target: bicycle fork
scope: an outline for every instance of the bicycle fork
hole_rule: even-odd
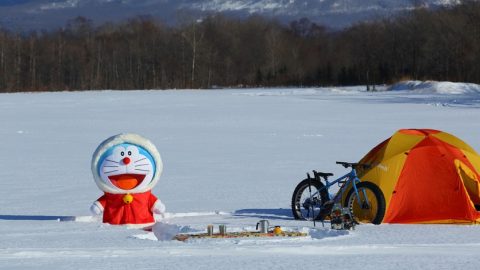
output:
[[[370,204],[368,200],[367,194],[365,189],[362,189],[362,191],[364,198],[365,201],[363,203],[359,195],[358,189],[357,188],[356,183],[358,183],[361,181],[357,178],[355,178],[353,182],[353,187],[356,195],[357,201],[359,205],[362,209],[368,209],[370,208]]]

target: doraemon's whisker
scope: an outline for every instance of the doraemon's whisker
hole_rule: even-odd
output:
[[[141,159],[140,159],[134,162],[135,163],[139,162],[146,159],[147,158],[143,158]]]
[[[148,172],[151,170],[139,169],[134,169],[140,171]]]
[[[116,165],[112,166],[106,165],[103,167],[121,167]]]
[[[120,170],[111,170],[113,171],[104,172],[104,174],[106,174],[118,171]]]
[[[119,164],[119,162],[107,159],[105,160],[107,161]]]
[[[139,165],[135,165],[135,167],[144,166],[150,165],[148,164],[137,164]]]

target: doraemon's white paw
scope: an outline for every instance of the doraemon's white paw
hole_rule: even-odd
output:
[[[165,214],[166,209],[165,205],[160,201],[162,200],[157,199],[151,210],[155,215],[155,219],[157,222],[160,221],[165,220]]]
[[[91,213],[94,215],[101,215],[103,213],[104,209],[102,205],[97,201],[95,202],[94,202],[90,208]]]
[[[162,203],[160,199],[157,199],[157,200],[153,206],[152,208],[152,212],[156,214],[161,215],[163,216],[166,210],[166,208],[164,204]]]

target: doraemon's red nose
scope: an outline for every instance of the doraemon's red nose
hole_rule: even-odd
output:
[[[126,158],[122,158],[124,159],[122,160],[125,165],[128,165],[131,161],[129,157],[124,157]]]

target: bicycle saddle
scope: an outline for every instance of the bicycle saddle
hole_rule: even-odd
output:
[[[321,177],[326,177],[335,175],[332,173],[325,173],[321,172],[313,171],[315,175],[317,175]]]

